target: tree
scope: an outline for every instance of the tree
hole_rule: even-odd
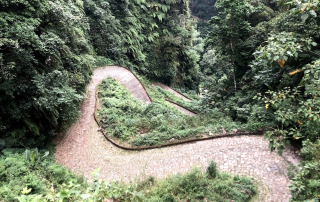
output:
[[[14,146],[34,146],[43,143],[49,136],[53,136],[65,128],[67,124],[77,117],[79,104],[82,99],[81,93],[90,79],[91,71],[94,61],[91,48],[86,39],[86,32],[88,28],[82,6],[81,1],[61,0],[38,0],[30,1],[18,0],[14,1],[0,0],[0,93],[0,131],[7,147]]]
[[[190,3],[190,9],[193,15],[194,15],[199,18],[203,20],[209,20],[212,16],[216,15],[216,12],[214,6],[217,0],[191,0]]]
[[[188,1],[172,0],[165,1],[161,0],[150,1],[138,0],[133,1],[123,0],[109,0],[105,1],[101,0],[84,0],[85,11],[89,18],[91,30],[90,39],[98,55],[110,58],[119,64],[146,76],[153,80],[158,80],[161,82],[178,86],[197,89],[199,79],[197,65],[194,56],[190,50],[192,38],[193,26],[190,21],[189,14]]]
[[[211,18],[209,22],[212,26],[212,30],[209,34],[205,42],[207,47],[211,47],[222,54],[222,55],[226,55],[228,60],[230,61],[232,72],[234,87],[234,92],[238,91],[237,90],[237,80],[236,75],[240,65],[241,55],[241,45],[247,37],[251,29],[251,26],[247,19],[252,12],[253,14],[253,7],[244,0],[218,0],[215,5],[215,7],[219,14]]]

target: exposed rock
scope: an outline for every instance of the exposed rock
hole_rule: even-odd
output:
[[[172,142],[176,139],[174,138],[173,138],[168,141],[171,142]]]

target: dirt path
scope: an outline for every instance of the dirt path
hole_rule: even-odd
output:
[[[168,91],[172,93],[176,96],[183,99],[183,100],[187,101],[191,101],[192,100],[186,97],[180,93],[165,85],[160,83],[153,83],[150,85],[155,86],[156,86]]]
[[[254,201],[269,202],[281,202],[288,201],[290,196],[287,185],[290,182],[286,176],[289,161],[296,164],[299,159],[293,148],[287,148],[282,157],[275,153],[271,153],[268,147],[268,142],[264,140],[262,136],[247,136],[223,138],[164,148],[142,151],[127,151],[119,149],[108,142],[99,131],[93,116],[95,101],[95,88],[103,78],[107,77],[111,74],[121,79],[125,86],[135,81],[133,81],[125,69],[118,67],[107,67],[94,70],[93,80],[88,87],[87,96],[81,109],[82,115],[76,123],[72,126],[64,137],[56,140],[57,144],[55,155],[57,162],[67,167],[71,170],[78,174],[83,174],[85,177],[90,178],[90,173],[100,167],[100,177],[104,180],[121,180],[128,181],[133,179],[138,176],[145,176],[152,175],[156,177],[163,177],[180,172],[186,172],[195,166],[205,168],[211,160],[215,160],[218,164],[221,170],[240,175],[251,176],[259,185],[259,194]],[[142,100],[148,101],[143,92],[136,92]]]
[[[159,87],[172,93],[177,97],[178,97],[186,101],[190,102],[191,100],[180,93],[165,85],[160,83],[152,83],[151,85],[155,87]],[[184,114],[190,116],[196,116],[197,114],[181,106],[169,101],[167,101],[169,104],[173,106],[178,110]]]
[[[111,77],[117,80],[128,89],[131,94],[138,99],[139,99],[146,103],[150,103],[152,101],[151,100],[144,88],[140,82],[130,71],[123,67],[115,66],[109,66],[105,67],[102,67],[95,70],[93,76],[94,87],[97,85],[104,79]]]
[[[197,116],[197,114],[181,106],[170,101],[168,101],[166,102],[173,106],[179,111],[186,115],[191,116]]]

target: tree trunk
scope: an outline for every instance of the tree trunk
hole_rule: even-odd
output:
[[[237,85],[235,73],[235,69],[234,58],[234,51],[233,42],[231,39],[231,44],[230,42],[232,52],[231,61],[232,59],[233,73],[234,86],[235,94],[237,90]]]

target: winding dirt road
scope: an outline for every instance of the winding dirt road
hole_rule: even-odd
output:
[[[172,93],[176,96],[186,101],[190,101],[192,100],[188,98],[178,92],[167,86],[163,84],[159,83],[153,83],[152,86],[156,86],[168,91]]]
[[[250,136],[232,137],[203,141],[187,144],[158,149],[139,151],[128,151],[117,148],[107,141],[99,131],[93,116],[95,103],[95,88],[104,78],[111,77],[118,79],[136,97],[147,103],[151,101],[139,82],[134,80],[137,78],[127,70],[121,67],[113,66],[95,69],[92,81],[88,87],[87,94],[81,109],[82,114],[78,121],[74,124],[65,135],[55,141],[57,143],[55,156],[58,163],[63,165],[78,174],[82,174],[89,179],[91,172],[100,167],[100,178],[107,181],[112,180],[121,180],[128,181],[151,175],[157,177],[163,177],[180,172],[184,173],[196,166],[205,169],[211,160],[215,160],[218,164],[221,171],[226,171],[235,174],[248,176],[253,178],[259,186],[259,193],[254,201],[269,202],[280,202],[289,201],[290,196],[287,185],[289,181],[286,175],[289,163],[297,164],[299,159],[294,148],[288,147],[281,157],[276,152],[271,153],[268,147],[268,142],[264,140],[262,136]],[[130,85],[135,87],[130,90]]]

